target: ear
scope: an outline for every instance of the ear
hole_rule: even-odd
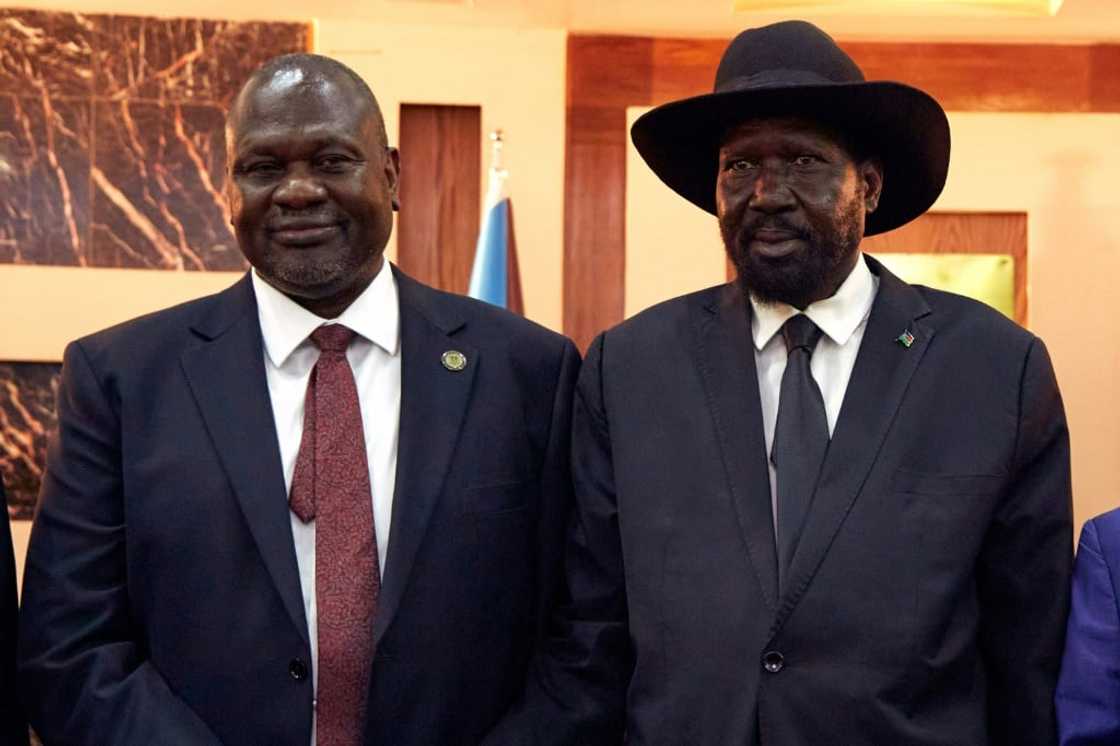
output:
[[[881,197],[884,177],[882,163],[878,158],[869,158],[858,165],[858,174],[864,189],[865,210],[867,214],[873,213],[877,208]]]
[[[227,174],[225,189],[224,189],[227,202],[230,225],[236,227],[236,220],[242,209],[242,197],[240,189],[235,180],[232,170],[231,168]]]
[[[400,211],[399,190],[400,160],[400,155],[398,149],[394,147],[387,147],[384,162],[384,172],[390,195],[392,207],[394,211]]]
[[[232,124],[232,113],[227,120],[226,126],[224,130],[226,161],[226,167],[224,191],[227,202],[230,225],[235,225],[235,219],[241,209],[241,192],[236,182],[235,165],[236,155],[233,145],[235,134]]]

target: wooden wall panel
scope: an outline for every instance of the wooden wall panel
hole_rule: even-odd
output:
[[[973,212],[930,212],[895,230],[865,239],[862,245],[862,250],[872,253],[962,253],[1008,254],[1014,259],[1014,313],[1016,321],[1025,325],[1028,319],[1027,287],[1028,277],[1027,244],[1027,213]]]
[[[583,349],[599,331],[622,320],[624,310],[626,107],[654,105],[710,91],[726,40],[572,35],[568,42],[568,79],[565,224],[564,329]],[[948,111],[1053,112],[1120,112],[1120,44],[1083,45],[841,42],[870,79],[890,79],[909,83],[932,93]],[[947,229],[933,217],[934,236]]]
[[[401,161],[400,199],[401,206],[398,224],[398,265],[406,272],[420,281],[451,292],[466,293],[479,229],[481,205],[481,110],[478,106],[401,105],[399,126]]]
[[[914,85],[930,93],[948,110],[967,111],[1062,112],[1120,111],[1115,100],[1110,100],[1106,90],[1097,91],[1095,87],[1102,76],[1116,78],[1117,68],[1106,70],[1110,50],[1120,49],[1117,45],[969,44],[927,44],[845,43],[844,47],[862,68],[867,79],[894,79]]]
[[[565,222],[563,276],[563,308],[564,330],[584,350],[595,334],[620,320],[624,312],[625,254],[625,229],[626,107],[634,101],[649,101],[653,42],[649,39],[606,36],[570,37],[568,43],[568,97],[566,117]]]

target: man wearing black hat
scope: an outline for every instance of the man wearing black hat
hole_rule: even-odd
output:
[[[1071,507],[1067,427],[1050,362],[1042,341],[981,303],[904,283],[859,249],[861,237],[898,227],[927,211],[945,184],[950,133],[942,108],[924,92],[897,83],[869,81],[832,39],[808,23],[788,22],[745,32],[732,42],[717,71],[714,93],[660,106],[635,122],[632,137],[645,162],[676,192],[717,216],[727,251],[740,272],[738,281],[667,301],[600,335],[590,347],[577,389],[572,447],[578,508],[566,559],[570,599],[521,705],[493,740],[569,744],[653,744],[797,746],[1055,744],[1052,698],[1062,644],[1071,560]]]

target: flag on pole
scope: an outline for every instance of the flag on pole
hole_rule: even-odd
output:
[[[508,171],[501,166],[501,154],[503,143],[502,132],[498,130],[489,134],[492,145],[492,159],[488,174],[488,187],[482,224],[477,243],[468,292],[469,296],[506,308],[517,313],[523,313],[513,222],[512,206],[506,188]]]

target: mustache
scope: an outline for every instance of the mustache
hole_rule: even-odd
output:
[[[763,215],[752,220],[744,221],[739,230],[740,239],[746,242],[756,233],[762,230],[778,231],[791,234],[804,240],[810,237],[810,232],[807,228],[779,215]]]

